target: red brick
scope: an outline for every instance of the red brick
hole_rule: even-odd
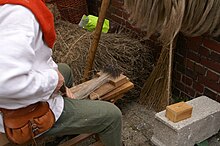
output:
[[[177,97],[181,96],[180,95],[180,91],[176,88],[175,89],[175,85],[172,89],[172,94],[176,96]]]
[[[125,20],[124,19],[113,14],[112,13],[111,18],[112,20],[122,25],[125,25]]]
[[[185,100],[182,101],[187,101],[193,98],[193,96],[190,96],[183,92],[181,92],[180,95],[181,98]]]
[[[181,63],[179,64],[184,64],[185,60],[186,59],[182,56],[178,54],[175,54],[174,58],[176,62]]]
[[[192,60],[188,59],[186,59],[186,67],[192,70],[194,70],[194,62]]]
[[[192,88],[188,87],[185,87],[185,90],[184,90],[186,94],[190,95],[190,97],[194,97],[195,93],[195,92]]]
[[[212,71],[208,70],[206,76],[207,79],[211,81],[213,81],[217,83],[219,79],[220,75]]]
[[[185,71],[186,76],[187,76],[193,79],[193,80],[197,80],[198,76],[196,72],[195,74],[195,72],[191,70],[186,68]]]
[[[201,75],[205,75],[206,69],[205,70],[204,66],[201,65],[196,63],[195,66],[194,71],[195,69],[195,72]]]
[[[193,90],[194,88],[197,92],[202,93],[203,93],[204,89],[204,86],[201,84],[197,82],[193,82]]]
[[[178,81],[182,80],[181,79],[181,75],[182,76],[179,72],[175,71],[174,70],[173,77],[174,79]]]
[[[215,53],[217,52],[212,51],[210,55],[210,59],[211,59],[219,63],[220,63],[220,53]]]
[[[182,78],[182,82],[188,86],[191,86],[192,84],[192,79],[187,77],[183,75]]]
[[[126,12],[124,10],[123,13],[123,18],[126,20],[128,20],[130,15]]]
[[[201,64],[208,68],[209,68],[217,72],[220,72],[220,63],[213,61],[215,60],[210,60],[202,57],[201,60]]]
[[[216,83],[205,78],[203,77],[205,76],[199,76],[198,79],[199,79],[198,82],[199,82],[204,85],[204,86],[209,88],[217,92],[220,92],[220,84],[218,83]]]
[[[216,52],[220,53],[220,43],[214,40],[210,39],[205,39],[203,43],[204,46],[211,49],[212,50],[216,51]]]
[[[127,21],[126,22],[125,26],[130,29],[134,30],[136,28],[134,26]]]
[[[217,96],[217,94],[208,88],[205,88],[204,92],[204,96],[205,95],[214,100],[216,100]]]
[[[210,53],[210,50],[202,46],[200,46],[198,51],[200,55],[201,55],[208,58]]]
[[[117,8],[113,7],[111,9],[111,13],[115,14],[116,16],[123,17],[123,11]]]
[[[200,58],[199,54],[198,54],[194,52],[189,50],[189,51],[186,57],[194,61],[199,63],[200,62]]]
[[[191,88],[184,85],[184,84],[177,81],[176,83],[175,81],[175,87],[181,91],[182,91],[188,95],[191,95],[189,96],[194,97],[195,93],[195,91]]]
[[[175,63],[175,70],[176,70],[182,73],[183,74],[187,73],[186,72],[185,66],[176,62]]]
[[[118,8],[120,8],[122,11],[123,7],[123,1],[117,0],[111,0],[111,6]]]
[[[188,38],[187,41],[187,46],[188,48],[197,52],[199,48],[202,43],[202,37],[190,37],[192,38]]]
[[[188,39],[192,41],[194,44],[201,45],[203,40],[204,39],[200,36],[196,37],[189,37]]]
[[[175,87],[181,91],[184,91],[184,86],[180,81],[176,81],[175,83]]]

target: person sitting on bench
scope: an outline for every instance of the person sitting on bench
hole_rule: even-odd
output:
[[[40,136],[58,136],[79,134],[86,133],[97,133],[105,146],[121,146],[121,137],[122,115],[118,107],[109,102],[89,100],[78,100],[74,98],[69,88],[72,87],[73,81],[73,77],[72,72],[69,66],[63,63],[57,65],[52,58],[52,49],[56,38],[54,26],[53,17],[51,13],[42,0],[0,0],[0,54],[0,70],[1,74],[0,79],[0,108],[11,109],[17,109],[22,108],[40,101],[46,101],[53,112],[56,121],[52,128]],[[60,89],[64,83],[66,86],[67,96],[63,97],[60,93]],[[2,117],[0,115],[0,132],[5,133],[4,129]]]

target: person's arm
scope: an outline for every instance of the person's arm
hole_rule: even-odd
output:
[[[47,100],[54,91],[57,86],[58,82],[58,75],[56,70],[52,69],[45,69],[40,71],[36,71],[32,70],[33,63],[36,58],[34,50],[32,47],[32,41],[36,34],[34,27],[34,23],[33,19],[35,19],[30,11],[24,8],[19,10],[15,9],[9,7],[10,14],[6,14],[9,16],[5,16],[5,19],[1,19],[0,26],[0,73],[1,71],[0,80],[0,102],[2,103],[7,101],[10,106],[10,101],[16,101],[18,103],[26,105],[28,103],[33,103],[38,101]],[[5,15],[1,11],[0,17]]]

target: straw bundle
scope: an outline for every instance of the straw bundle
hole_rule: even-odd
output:
[[[156,67],[155,67],[150,76],[147,80],[142,90],[141,94],[140,103],[148,104],[149,106],[153,107],[158,110],[164,109],[169,103],[169,99],[171,95],[171,74],[172,70],[173,50],[173,45],[175,46],[174,40],[178,33],[181,32],[187,36],[199,36],[205,34],[216,37],[220,35],[220,1],[218,0],[156,0],[145,0],[141,1],[137,0],[125,0],[125,7],[130,15],[130,22],[135,26],[145,31],[148,38],[152,35],[156,33],[160,34],[159,40],[163,43],[163,48]]]

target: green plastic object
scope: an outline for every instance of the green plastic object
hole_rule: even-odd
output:
[[[82,27],[87,30],[92,32],[93,31],[95,30],[97,24],[98,18],[98,17],[91,15],[85,16],[87,15],[83,15],[81,20],[79,24],[80,27]],[[103,23],[102,33],[103,31],[103,33],[107,33],[109,30],[109,20],[105,19]]]

